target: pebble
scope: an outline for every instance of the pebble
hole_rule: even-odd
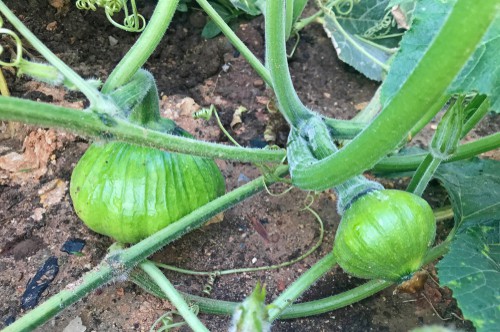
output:
[[[111,47],[113,47],[117,45],[118,44],[118,40],[112,36],[108,36],[109,42]]]
[[[260,79],[257,79],[253,81],[253,86],[256,87],[260,87],[264,85],[264,81]]]

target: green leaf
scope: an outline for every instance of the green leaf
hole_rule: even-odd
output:
[[[307,4],[308,0],[294,0],[293,3],[293,22],[295,23],[299,19],[303,12]]]
[[[210,2],[211,5],[224,21],[226,23],[230,23],[232,19],[238,17],[232,13],[228,8],[216,2]],[[205,25],[202,31],[202,36],[207,39],[210,39],[215,37],[222,32],[213,20],[209,19]]]
[[[381,92],[381,101],[383,105],[399,92],[400,87],[417,66],[423,56],[442,27],[456,2],[456,0],[439,1],[431,0],[418,1],[412,17],[412,26],[402,39],[400,50],[392,61],[390,70],[383,84]],[[448,93],[467,93],[475,91],[488,95],[491,99],[491,104],[494,111],[500,112],[500,59],[498,55],[500,47],[500,17],[498,14],[481,43],[450,87]]]
[[[455,93],[474,91],[488,95],[490,98],[492,111],[500,114],[500,16],[497,17],[483,38],[481,43],[466,65],[457,77],[450,88],[450,92]]]
[[[493,219],[500,220],[500,161],[490,160],[484,160],[476,158],[470,161],[463,161],[444,164],[440,166],[435,176],[441,181],[448,192],[454,209],[458,231],[458,233],[470,227],[488,223]]]
[[[337,9],[335,14],[331,11],[327,11],[324,20],[323,28],[331,39],[340,59],[349,64],[369,78],[380,81],[384,78],[389,58],[395,52],[401,37],[398,33],[403,32],[395,27],[395,23],[389,9],[386,9],[389,0],[367,0],[354,3],[351,11],[344,8]]]
[[[472,321],[478,331],[498,331],[498,322],[500,322],[500,174],[500,161],[475,159],[471,161],[458,162],[442,165],[435,176],[441,181],[448,192],[454,209],[457,232],[451,243],[449,252],[437,265],[438,273],[441,284],[451,289],[465,317]]]
[[[219,27],[210,19],[211,20],[208,20],[203,29],[201,34],[203,38],[210,39],[216,37],[217,35],[221,33],[221,31]]]
[[[268,311],[269,308],[265,305],[265,299],[266,293],[265,286],[261,286],[258,282],[253,292],[241,303],[237,306],[233,314],[232,320],[232,324],[229,330],[231,332],[270,332],[270,327]]]
[[[245,12],[250,15],[255,16],[260,15],[265,10],[263,10],[265,6],[265,1],[263,0],[230,0],[233,5],[233,6]]]
[[[383,106],[395,95],[399,92],[400,88],[417,66],[420,60],[423,56],[430,46],[432,41],[439,31],[439,29],[445,22],[456,0],[445,1],[423,0],[418,2],[413,13],[413,22],[411,27],[405,34],[400,44],[400,49],[392,61],[390,70],[382,85],[381,94],[381,102]]]
[[[180,0],[177,6],[177,8],[176,10],[180,12],[187,12],[188,10],[188,4],[189,0]]]

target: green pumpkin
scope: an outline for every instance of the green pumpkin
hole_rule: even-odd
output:
[[[183,154],[169,153],[160,150],[118,142],[94,143],[87,150],[74,169],[71,180],[70,193],[77,214],[89,228],[100,234],[107,235],[122,243],[134,243],[143,239],[174,222],[201,206],[224,194],[225,190],[224,178],[213,160]]]
[[[335,237],[334,253],[340,266],[348,273],[357,277],[369,279],[381,279],[393,281],[398,281],[410,275],[421,267],[425,256],[429,247],[434,241],[436,229],[435,218],[431,208],[425,200],[411,193],[395,190],[376,190],[368,193],[354,201],[344,214]]]

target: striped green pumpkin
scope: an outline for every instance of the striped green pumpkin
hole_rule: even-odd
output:
[[[336,234],[334,248],[333,250],[339,265],[348,273],[357,277],[369,279],[381,279],[393,281],[399,281],[410,275],[421,267],[425,256],[429,247],[434,241],[436,229],[435,218],[432,210],[426,201],[415,195],[407,192],[396,190],[381,190],[370,192],[354,201],[344,214]]]
[[[70,193],[77,214],[89,228],[98,233],[109,236],[122,243],[135,243],[176,221],[201,206],[224,194],[225,190],[224,178],[213,160],[188,155],[169,153],[160,150],[118,142],[94,143],[87,150],[74,169],[71,180]]]

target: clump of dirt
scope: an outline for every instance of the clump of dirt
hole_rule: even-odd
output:
[[[50,256],[58,257],[59,273],[44,295],[42,301],[74,282],[100,262],[111,242],[109,238],[93,233],[84,226],[74,213],[67,188],[60,184],[69,183],[73,167],[88,146],[87,139],[69,135],[50,129],[59,142],[41,157],[35,153],[38,168],[44,172],[31,173],[20,182],[7,170],[0,183],[0,271],[0,325],[4,326],[25,313],[20,308],[20,300],[28,281]],[[202,139],[223,142],[228,141],[213,121],[191,120],[189,113],[212,104],[218,109],[223,124],[239,143],[245,146],[262,146],[267,144],[264,133],[272,121],[275,143],[284,145],[288,130],[284,121],[272,111],[272,95],[263,81],[223,36],[205,41],[200,34],[206,18],[195,10],[188,13],[177,13],[163,41],[145,66],[156,78],[162,100],[162,114],[174,119]],[[319,226],[314,216],[302,208],[308,204],[307,193],[295,189],[279,197],[262,192],[226,212],[222,221],[192,232],[154,255],[154,260],[199,271],[210,271],[278,264],[299,257],[318,240]],[[52,51],[84,77],[106,78],[138,36],[119,30],[109,23],[101,10],[94,12],[79,11],[69,2],[32,0],[26,2],[4,1],[16,14]],[[459,319],[460,314],[448,291],[429,281],[420,295],[393,295],[390,289],[347,307],[317,316],[276,322],[272,331],[401,331],[425,324],[448,325],[471,331],[471,325]],[[312,25],[303,30],[297,50],[290,61],[292,76],[299,95],[309,108],[327,115],[346,119],[353,118],[362,103],[369,101],[377,86],[338,60],[330,41],[319,26]],[[99,289],[43,326],[40,331],[61,331],[70,324],[82,325],[90,331],[138,330],[147,331],[156,319],[173,308],[170,303],[150,295],[131,283],[116,282]],[[273,299],[308,268],[332,249],[334,232],[339,222],[331,192],[316,195],[312,208],[322,217],[326,236],[320,248],[299,263],[275,270],[219,276],[215,281],[210,297],[241,302],[259,281],[267,285],[267,301]],[[42,85],[26,85],[26,80],[5,71],[13,96],[48,102],[58,102],[82,108],[84,104],[80,94]],[[301,302],[337,294],[362,284],[363,280],[351,278],[337,268],[328,273],[300,298]],[[0,158],[34,153],[22,142],[43,130],[26,126],[16,126],[0,143]],[[227,161],[217,161],[226,179],[227,191],[259,176],[259,170],[251,165]],[[262,61],[264,53],[262,17],[240,24],[236,32]],[[200,296],[208,278],[188,276],[167,271],[166,274],[179,289]],[[225,331],[231,318],[200,314],[211,331]],[[86,243],[81,255],[69,255],[60,248],[69,238],[83,239]],[[58,191],[50,204],[45,204],[40,192],[47,193],[47,187]],[[139,9],[148,19],[154,7],[153,2],[144,2]],[[237,126],[231,126],[235,111],[241,106],[246,107]],[[287,189],[281,183],[270,188],[275,194]],[[435,205],[444,204],[444,195],[435,195]],[[402,183],[384,180],[389,186],[402,186]],[[37,59],[36,53],[26,45],[30,57]],[[427,269],[435,279],[435,272],[431,264]]]

